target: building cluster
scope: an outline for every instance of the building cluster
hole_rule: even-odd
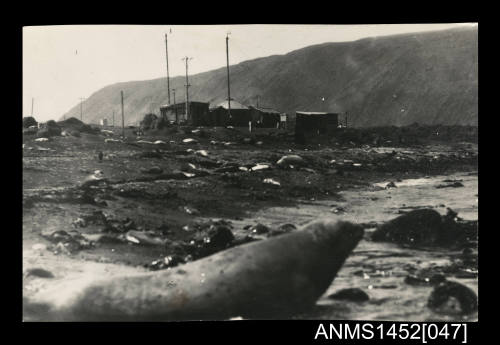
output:
[[[190,101],[187,110],[185,102],[161,106],[160,109],[161,117],[173,123],[197,126],[227,126],[257,128],[286,128],[290,121],[289,115],[270,108],[251,106],[246,106],[236,101],[232,100],[229,102],[225,101],[211,107],[209,102],[204,102]],[[334,113],[320,112],[307,112],[297,111],[295,115],[295,128],[296,136],[325,134],[330,133],[338,127],[338,114]]]

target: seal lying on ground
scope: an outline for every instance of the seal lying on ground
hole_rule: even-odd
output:
[[[346,259],[363,236],[363,227],[347,222],[328,220],[320,220],[308,224],[301,229],[291,233],[261,241],[241,245],[193,262],[160,272],[151,272],[103,279],[82,284],[72,283],[65,289],[58,287],[33,300],[24,302],[24,314],[41,321],[144,321],[225,319],[237,316],[249,318],[263,318],[284,315],[311,307],[329,286]]]

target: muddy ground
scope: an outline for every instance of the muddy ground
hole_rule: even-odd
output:
[[[244,129],[175,127],[163,130],[152,130],[139,137],[134,134],[135,129],[127,129],[125,141],[118,138],[122,130],[115,129],[113,134],[104,132],[51,137],[49,141],[35,141],[37,136],[23,135],[23,245],[24,295],[28,297],[40,290],[60,282],[67,282],[86,274],[106,275],[147,270],[163,269],[221,250],[229,242],[242,243],[293,230],[305,222],[312,212],[314,217],[345,217],[365,224],[367,229],[414,208],[427,206],[424,200],[410,207],[402,202],[391,205],[395,212],[380,217],[383,205],[377,208],[381,195],[365,197],[364,202],[370,205],[370,212],[364,211],[362,219],[350,208],[356,206],[345,193],[388,193],[387,183],[399,184],[412,179],[437,178],[428,193],[442,193],[444,201],[432,205],[445,211],[447,200],[464,188],[454,174],[460,173],[477,179],[477,140],[439,141],[427,138],[423,141],[385,140],[380,136],[370,143],[365,140],[316,140],[306,145],[295,145],[291,132],[260,129],[250,135]],[[404,271],[397,280],[385,285],[384,291],[398,290],[406,276],[425,266],[404,270],[414,258],[395,244],[374,244],[367,239],[359,245],[377,255],[386,253],[388,247],[407,253],[398,255],[391,250],[373,271],[380,275],[381,267],[391,262],[391,267]],[[336,313],[315,311],[298,317],[308,318],[421,319],[442,317],[432,314],[385,314],[356,305],[347,311],[336,303]],[[440,249],[438,257],[448,260],[442,267],[449,266],[461,252],[462,248]],[[223,235],[203,237],[204,231],[221,227],[230,229],[235,236],[225,241]],[[341,275],[339,281],[356,281],[363,276],[363,267]],[[477,263],[468,268],[472,286],[477,292]],[[432,288],[418,289],[419,303],[424,303]],[[50,272],[51,278],[41,278],[33,268],[41,268]],[[474,319],[478,316],[444,315],[445,319]],[[477,203],[477,191],[467,189],[466,197]],[[297,155],[301,158],[277,164],[286,155]],[[427,255],[420,255],[417,261],[426,261]],[[412,290],[404,289],[404,295],[416,293]],[[410,195],[414,189],[409,189],[402,195]],[[276,212],[286,215],[277,219]],[[382,299],[377,308],[384,308]],[[449,278],[458,278],[454,272]]]

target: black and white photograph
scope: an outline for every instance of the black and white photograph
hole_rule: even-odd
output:
[[[346,320],[461,323],[478,322],[478,22],[367,24],[33,25],[22,26],[22,322],[123,322],[289,320]]]

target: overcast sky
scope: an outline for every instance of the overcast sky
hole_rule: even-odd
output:
[[[34,117],[40,121],[58,118],[80,101],[79,97],[87,97],[104,86],[117,82],[152,79],[166,76],[164,33],[168,33],[169,59],[170,76],[185,75],[185,66],[181,60],[185,56],[193,57],[189,65],[189,73],[194,74],[225,66],[226,62],[225,47],[225,34],[230,31],[230,65],[250,59],[277,54],[283,54],[307,46],[327,42],[351,41],[366,37],[446,29],[468,24],[414,24],[406,25],[237,25],[167,26],[96,26],[44,26],[23,28],[23,116],[30,116],[32,100],[34,98]]]

